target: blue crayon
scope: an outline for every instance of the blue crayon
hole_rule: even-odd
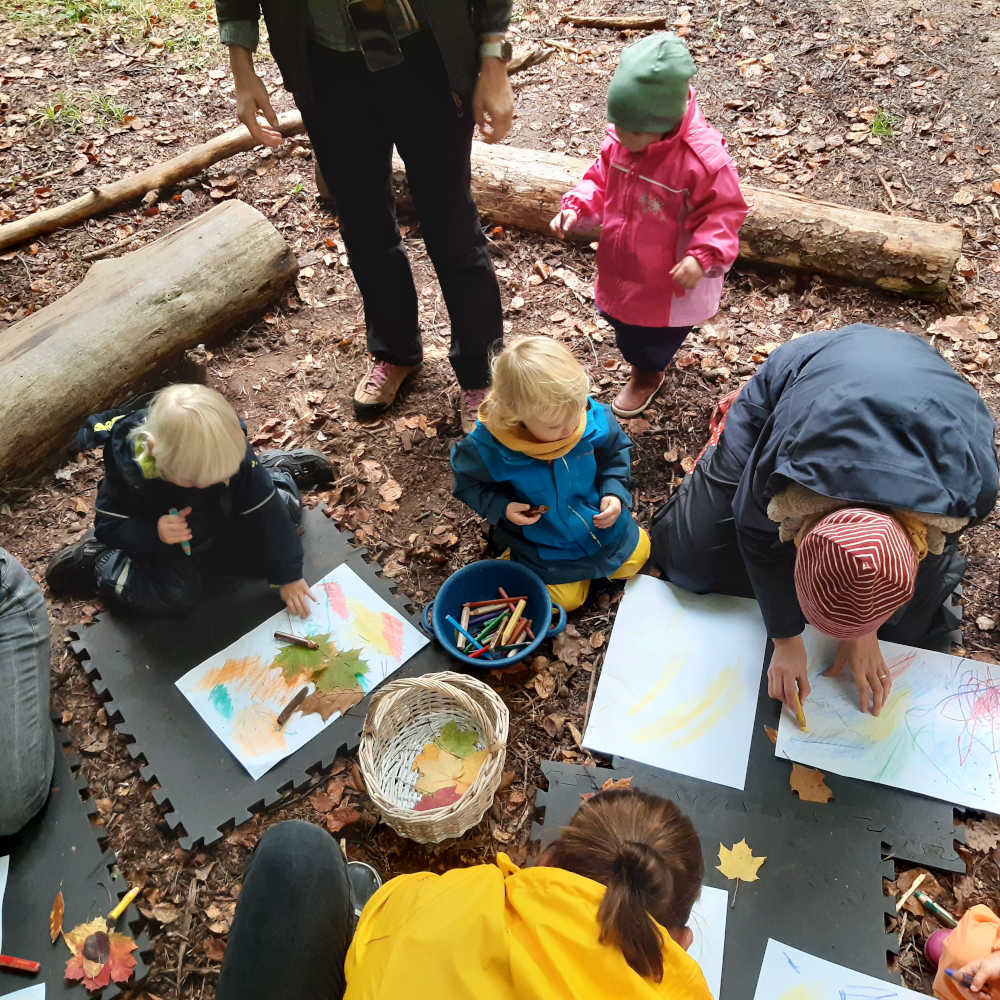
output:
[[[946,967],[945,972],[947,976],[961,983],[966,987],[970,987],[973,981],[973,977],[968,974],[964,974]],[[984,997],[991,998],[993,993],[987,988],[980,991],[980,995]]]
[[[450,624],[473,645],[474,649],[479,649],[483,648],[483,644],[479,642],[476,638],[460,625],[451,615],[447,615],[445,620]]]

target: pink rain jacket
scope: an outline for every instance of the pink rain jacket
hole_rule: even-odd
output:
[[[610,126],[599,156],[577,187],[563,196],[562,207],[578,212],[577,229],[600,228],[595,295],[599,309],[622,322],[642,326],[693,326],[713,316],[718,309],[724,275],[736,259],[739,246],[738,231],[749,209],[741,194],[737,172],[720,133],[705,122],[692,87],[685,116],[678,130],[635,155],[620,144]],[[687,291],[669,277],[671,268],[688,253],[700,262],[705,275],[695,288]]]

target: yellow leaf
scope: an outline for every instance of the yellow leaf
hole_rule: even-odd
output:
[[[474,783],[482,767],[489,755],[488,750],[474,751],[461,760],[462,768],[457,780],[454,784],[456,790],[461,796]]]
[[[727,878],[750,882],[758,880],[757,871],[766,860],[766,856],[762,857],[755,857],[744,838],[730,849],[720,844],[719,851],[719,859],[720,863],[716,868]]]
[[[425,745],[422,751],[413,762],[412,769],[420,772],[420,777],[416,785],[416,790],[428,796],[444,787],[454,787],[464,770],[465,762],[479,755],[471,754],[464,760],[432,743]]]

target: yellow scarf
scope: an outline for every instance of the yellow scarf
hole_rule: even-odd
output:
[[[551,442],[539,442],[521,424],[511,429],[500,426],[488,413],[485,419],[480,418],[491,435],[507,448],[540,460],[552,461],[565,455],[573,449],[580,441],[586,428],[587,412],[585,407],[575,431],[567,437]]]
[[[911,514],[898,510],[892,510],[892,516],[901,526],[911,542],[918,563],[923,561],[928,552],[927,531],[927,524]],[[833,512],[826,511],[812,514],[805,517],[794,539],[794,545],[798,548],[805,537],[817,523]]]

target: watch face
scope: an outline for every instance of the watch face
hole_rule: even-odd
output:
[[[501,51],[500,58],[504,61],[510,61],[513,54],[513,48],[511,42],[505,39],[501,44]]]

